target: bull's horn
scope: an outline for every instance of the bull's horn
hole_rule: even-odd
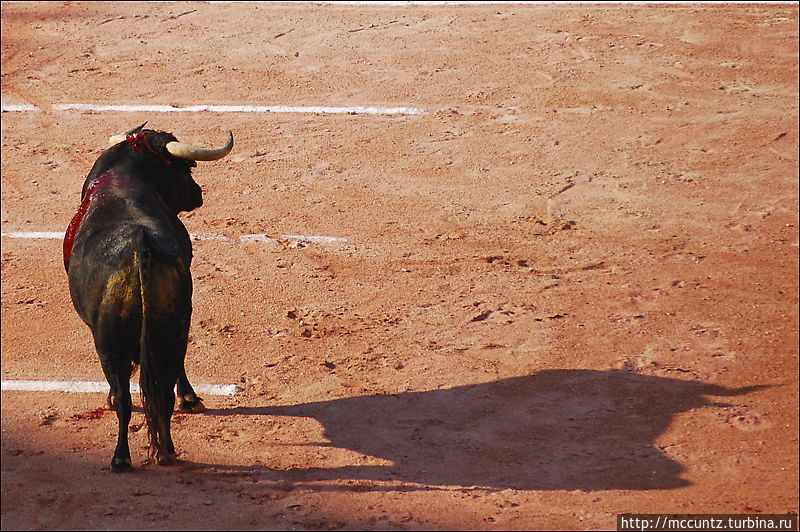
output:
[[[234,141],[232,133],[229,130],[229,138],[227,144],[220,148],[201,148],[175,141],[166,144],[166,148],[169,153],[178,158],[187,159],[195,161],[211,161],[220,159],[228,154],[232,149]]]
[[[127,136],[141,130],[145,126],[147,122],[146,122],[141,125],[132,129],[124,134],[120,134],[109,137],[109,147],[113,146],[117,144],[126,140]]]

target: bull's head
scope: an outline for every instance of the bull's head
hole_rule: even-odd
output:
[[[109,141],[111,148],[107,151],[127,153],[140,169],[146,168],[146,174],[151,176],[165,204],[176,212],[192,210],[202,205],[202,191],[192,178],[190,169],[196,165],[196,161],[213,161],[226,156],[233,148],[233,136],[230,131],[226,145],[218,148],[202,148],[179,142],[172,134],[143,128],[145,123],[125,133],[110,137]]]
[[[175,139],[166,143],[164,147],[171,155],[180,159],[195,161],[211,161],[220,159],[227,155],[231,150],[233,146],[233,137],[232,132],[229,132],[229,138],[227,143],[223,147],[217,148],[202,148],[179,142]],[[134,141],[143,134],[143,128],[146,123],[123,134],[116,135],[109,138],[109,145],[113,146],[124,141],[130,142]],[[150,130],[150,133],[156,133]]]

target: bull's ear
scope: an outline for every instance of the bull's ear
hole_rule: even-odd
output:
[[[127,132],[123,134],[114,135],[109,138],[109,147],[120,143],[126,140],[128,135],[130,135],[140,132],[147,122],[145,122],[139,126],[134,128]]]
[[[227,142],[223,147],[217,148],[201,148],[175,141],[166,144],[166,148],[169,153],[178,158],[196,161],[211,161],[220,159],[226,156],[232,149],[234,142],[232,132],[229,131],[229,138]]]

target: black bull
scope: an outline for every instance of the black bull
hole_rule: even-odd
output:
[[[128,469],[131,464],[128,435],[132,404],[129,381],[136,363],[140,366],[140,386],[150,443],[150,456],[162,464],[172,462],[177,458],[170,432],[170,422],[175,403],[173,388],[177,382],[178,408],[184,411],[202,411],[203,404],[188,381],[184,367],[191,313],[192,282],[190,272],[192,249],[188,232],[177,216],[180,211],[190,211],[202,205],[202,191],[192,178],[191,171],[197,160],[213,160],[225,156],[233,146],[232,134],[225,148],[210,150],[180,144],[171,134],[143,129],[141,125],[124,136],[112,137],[113,145],[98,158],[83,185],[81,206],[66,231],[63,250],[71,297],[78,315],[90,327],[105,376],[110,386],[108,401],[116,410],[119,423],[118,441],[110,469],[117,471]]]

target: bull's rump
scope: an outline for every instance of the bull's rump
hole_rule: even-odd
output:
[[[147,315],[147,324],[153,347],[185,351],[191,312],[192,281],[188,265],[179,252],[182,244],[162,233],[156,237],[148,233],[147,228],[139,225],[129,225],[114,231],[88,229],[79,232],[75,239],[68,275],[71,298],[79,315],[92,331],[98,352],[127,357],[138,363],[143,315]]]

